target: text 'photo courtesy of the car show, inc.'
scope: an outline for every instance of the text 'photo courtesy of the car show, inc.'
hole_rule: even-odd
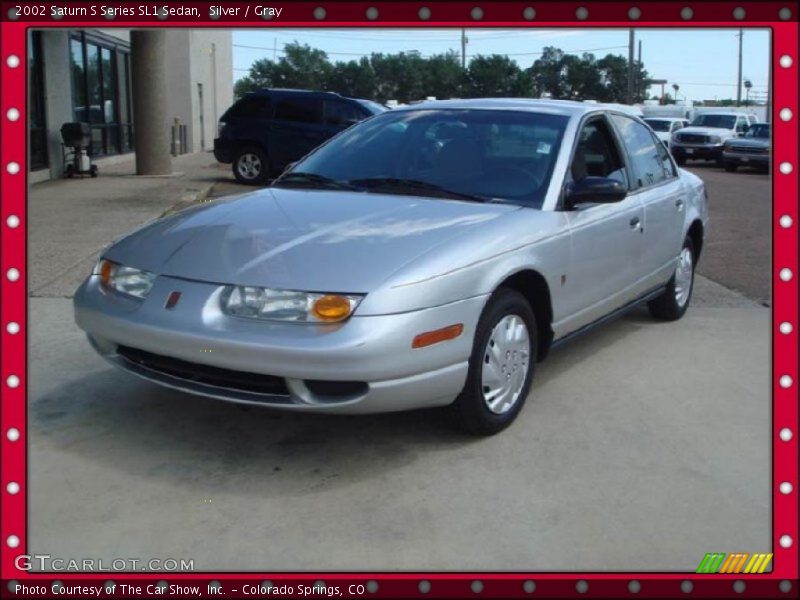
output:
[[[798,598],[798,244],[798,2],[217,2],[48,2],[0,2],[0,430],[0,592],[3,598],[462,598],[685,597]]]

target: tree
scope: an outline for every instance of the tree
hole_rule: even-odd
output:
[[[373,98],[375,94],[376,83],[376,75],[368,58],[362,57],[359,61],[337,62],[332,66],[325,89],[347,96],[363,98]]]
[[[469,63],[465,77],[466,82],[465,87],[466,94],[472,97],[523,97],[531,95],[532,87],[529,76],[523,73],[517,64],[505,55],[494,54],[489,56],[476,56]]]
[[[325,52],[311,47],[294,42],[284,46],[284,55],[277,62],[264,58],[256,60],[251,67],[248,76],[237,81],[234,88],[237,98],[247,92],[268,87],[282,87],[304,89],[324,89],[331,72],[331,65]]]
[[[422,76],[422,84],[427,96],[433,96],[439,99],[445,99],[463,96],[463,71],[460,64],[460,58],[454,51],[449,52],[432,56],[426,60]]]
[[[401,102],[408,102],[421,99],[428,95],[423,83],[423,72],[425,65],[425,61],[417,52],[409,53],[400,52],[396,54],[371,54],[370,63],[375,73],[377,85],[375,91],[375,97],[384,102],[390,99],[395,99]]]

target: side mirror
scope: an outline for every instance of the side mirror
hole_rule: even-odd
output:
[[[570,211],[576,206],[583,203],[614,203],[623,200],[627,195],[628,190],[619,180],[603,177],[587,176],[569,185],[566,191],[565,200],[565,208]]]

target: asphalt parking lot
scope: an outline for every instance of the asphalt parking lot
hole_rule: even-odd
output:
[[[72,321],[71,300],[58,293],[39,293],[29,301],[29,499],[28,552],[67,558],[91,557],[190,558],[198,570],[694,570],[706,552],[771,550],[769,309],[770,192],[768,176],[691,166],[709,184],[713,232],[702,258],[693,305],[684,319],[675,323],[656,323],[641,310],[555,350],[540,366],[527,407],[508,431],[489,439],[474,439],[452,432],[436,411],[362,417],[296,415],[242,407],[162,389],[111,368],[96,356]],[[245,191],[220,173],[211,195]]]

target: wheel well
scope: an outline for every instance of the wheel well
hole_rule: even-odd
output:
[[[236,142],[233,153],[234,156],[240,152],[244,150],[251,149],[258,149],[263,152],[268,156],[269,156],[266,149],[263,144],[256,141],[246,140],[242,140]]]
[[[529,303],[535,315],[539,332],[537,354],[538,360],[544,359],[548,352],[553,339],[552,322],[553,317],[551,297],[548,284],[541,274],[533,270],[525,270],[516,273],[502,282],[499,287],[514,289],[523,295]]]
[[[695,251],[695,263],[699,258],[701,253],[703,241],[703,226],[700,220],[695,220],[690,227],[687,235],[691,238]]]

